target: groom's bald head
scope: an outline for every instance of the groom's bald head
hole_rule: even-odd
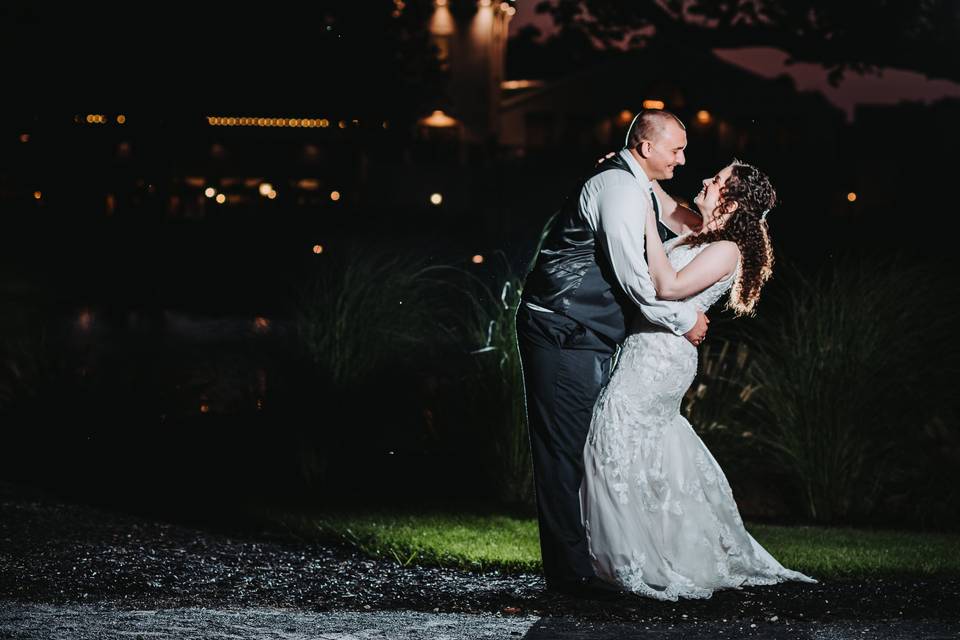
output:
[[[672,113],[661,110],[644,110],[636,118],[627,137],[626,146],[637,161],[647,177],[652,180],[664,180],[672,178],[676,166],[685,164],[684,150],[687,144],[687,138],[685,128],[680,120]]]
[[[645,140],[655,142],[661,139],[668,128],[675,124],[685,131],[685,127],[678,117],[669,111],[658,109],[645,109],[638,114],[633,123],[627,137],[626,149],[636,149]]]

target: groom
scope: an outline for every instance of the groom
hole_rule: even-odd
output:
[[[526,278],[517,323],[532,452],[543,566],[548,589],[577,596],[602,598],[617,592],[594,575],[581,518],[579,490],[583,474],[583,451],[595,402],[609,378],[612,357],[625,338],[631,318],[638,309],[646,319],[698,345],[706,333],[707,318],[690,304],[657,300],[645,260],[644,222],[651,208],[660,216],[660,208],[653,181],[672,178],[675,166],[685,164],[686,129],[677,117],[663,110],[641,111],[630,127],[625,148],[595,168],[570,199],[563,204],[541,244],[535,265]],[[661,236],[670,233],[661,223]]]

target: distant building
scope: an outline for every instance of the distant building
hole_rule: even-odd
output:
[[[764,79],[694,48],[679,46],[655,46],[626,53],[599,65],[550,82],[537,78],[504,78],[508,23],[514,12],[510,2],[435,0],[429,27],[442,64],[450,73],[449,106],[421,119],[426,137],[465,144],[492,143],[500,147],[522,152],[572,147],[604,149],[618,146],[632,117],[645,104],[658,104],[677,113],[692,127],[725,151],[742,151],[752,144],[784,147],[802,140],[820,139],[829,130],[827,144],[836,147],[836,131],[843,127],[843,114],[817,92],[799,93],[787,76],[774,80]]]
[[[471,2],[458,2],[452,7],[449,0],[433,0],[434,7],[429,26],[430,33],[442,64],[450,73],[449,93],[453,115],[459,122],[462,141],[471,144],[483,144],[496,139],[499,126],[499,113],[504,73],[509,21],[516,11],[512,2],[478,0],[473,7]]]
[[[652,47],[644,50],[630,52],[602,64],[549,83],[511,81],[502,100],[499,121],[499,143],[506,147],[533,149],[564,146],[609,147],[622,144],[626,130],[636,111],[644,107],[665,108],[679,114],[691,130],[703,133],[709,131],[718,146],[740,152],[752,144],[775,145],[792,142],[784,137],[798,134],[807,140],[810,132],[804,130],[812,125],[834,131],[843,125],[842,113],[818,93],[799,93],[787,78],[767,80],[727,63],[712,55],[683,47]]]

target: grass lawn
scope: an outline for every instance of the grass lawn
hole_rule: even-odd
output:
[[[479,570],[496,569],[507,571],[540,571],[540,556],[536,520],[524,518],[455,514],[411,515],[380,513],[349,515],[271,515],[271,519],[306,539],[345,541],[372,556],[392,558],[403,564],[422,563]],[[754,525],[747,523],[748,530],[769,552],[786,566],[819,578],[906,574],[917,575],[960,574],[960,534],[946,534],[822,527]]]

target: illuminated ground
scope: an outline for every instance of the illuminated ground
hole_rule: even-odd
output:
[[[0,637],[22,638],[179,637],[309,638],[609,638],[651,634],[666,638],[765,637],[957,637],[960,633],[960,613],[953,607],[960,597],[960,577],[896,578],[825,582],[817,585],[792,584],[718,593],[708,601],[662,603],[630,597],[614,603],[579,601],[545,594],[541,577],[534,574],[506,575],[400,565],[389,560],[372,560],[345,548],[308,543],[276,531],[246,528],[195,528],[65,503],[46,494],[3,483],[0,487]]]

